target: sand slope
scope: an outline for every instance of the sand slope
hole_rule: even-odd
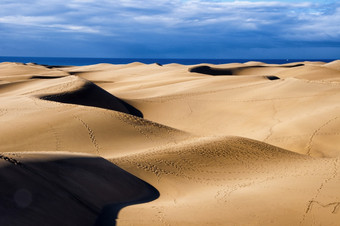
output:
[[[164,65],[135,63],[124,65],[99,64],[80,67],[54,67],[32,64],[0,63],[0,152],[1,202],[0,225],[38,225],[42,222],[48,225],[179,225],[337,225],[340,219],[339,166],[340,148],[340,72],[339,61],[329,62],[301,62],[279,65],[272,65],[259,62],[238,63],[219,65],[204,64],[187,66],[175,64]]]
[[[118,223],[130,225],[140,221],[139,225],[161,224],[168,225],[267,225],[281,225],[294,224],[309,225],[315,222],[319,224],[331,224],[340,220],[337,214],[339,204],[337,186],[339,177],[336,173],[338,166],[338,159],[330,160],[318,160],[291,152],[260,142],[237,137],[225,137],[200,140],[156,151],[113,160],[118,165],[154,185],[160,191],[161,197],[156,201],[138,206],[132,206],[121,211]],[[327,206],[323,211],[322,205]]]

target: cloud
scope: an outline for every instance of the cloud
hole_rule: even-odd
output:
[[[222,49],[226,46],[230,47],[235,46],[246,48],[256,44],[258,48],[301,44],[308,45],[322,42],[323,46],[330,46],[340,42],[340,3],[333,1],[255,1],[238,1],[178,0],[151,0],[147,1],[137,0],[69,0],[65,2],[57,0],[28,0],[20,2],[12,0],[1,0],[0,5],[0,31],[19,35],[24,31],[35,36],[59,38],[66,34],[74,35],[74,39],[81,37],[90,39],[103,40],[108,43],[111,36],[111,42],[132,43],[140,44],[145,43],[161,43],[165,40],[169,40],[168,45],[176,46],[197,45],[208,45]]]
[[[58,21],[58,18],[57,18],[50,16],[24,16],[18,15],[20,16],[8,16],[0,17],[0,23],[8,24],[25,25],[40,25],[47,24],[49,23]]]
[[[339,25],[340,17],[340,6],[336,6],[330,9],[326,12],[321,10],[317,11],[312,11],[312,10],[308,13],[302,13],[297,17],[300,22],[294,26],[292,26],[286,36],[287,38],[291,39],[304,40],[309,41],[318,40],[323,41],[328,40],[330,41],[339,40],[340,36],[340,23]]]
[[[328,9],[329,5],[320,3],[300,2],[254,1],[214,1],[192,0],[188,1],[152,0],[148,1],[132,0],[119,0],[115,1],[101,0],[72,0],[62,4],[58,1],[37,0],[35,1],[31,0],[23,3],[19,3],[12,1],[6,1],[0,4],[0,23],[8,23],[21,24],[25,26],[44,26],[48,24],[57,28],[60,27],[62,32],[65,29],[61,26],[54,26],[53,23],[58,22],[59,25],[65,24],[66,27],[86,27],[95,26],[97,29],[72,29],[80,32],[88,30],[92,32],[100,28],[107,31],[114,30],[115,26],[123,26],[128,27],[133,31],[143,30],[146,28],[155,26],[163,28],[165,32],[169,27],[175,30],[183,28],[191,29],[215,26],[220,29],[247,30],[256,30],[263,29],[271,25],[281,28],[286,32],[297,34],[301,26],[303,32],[314,31],[313,24],[328,25],[324,27],[317,26],[321,31],[325,28],[327,34],[338,36],[339,27],[334,26],[334,22],[339,16],[339,10],[333,10]],[[295,36],[291,33],[291,37]]]
[[[18,25],[34,28],[56,29],[60,32],[65,32],[86,33],[99,33],[100,31],[90,26],[83,26],[68,24],[61,24],[57,23],[62,21],[56,17],[50,16],[6,16],[0,18],[0,23],[6,24],[9,25]]]

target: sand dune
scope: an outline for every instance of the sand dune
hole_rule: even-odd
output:
[[[339,61],[327,62],[300,62],[278,65],[253,62],[216,65],[204,64],[187,66],[176,64],[167,65],[134,63],[125,65],[100,64],[85,66],[48,66],[5,62],[0,64],[0,176],[2,181],[0,203],[1,214],[0,225],[244,225],[337,225],[340,219],[339,168],[340,148],[340,72]]]
[[[325,67],[331,68],[336,70],[340,70],[340,60],[335,60],[335,61],[322,65]]]
[[[0,70],[1,72],[0,77],[2,81],[15,81],[27,79],[32,78],[32,79],[37,78],[54,78],[61,77],[69,75],[67,72],[55,69],[50,69],[46,67],[41,65],[29,64],[16,63],[6,62],[2,62],[4,63],[0,63]]]
[[[318,193],[319,186],[327,188],[327,192],[334,194],[337,190],[334,173],[338,164],[337,160],[318,160],[281,149],[259,142],[237,137],[225,137],[200,140],[160,150],[113,160],[116,164],[155,186],[161,194],[160,198],[156,201],[138,206],[132,206],[123,210],[118,221],[121,225],[139,223],[143,225],[157,224],[157,219],[161,224],[180,225],[277,225],[297,224],[310,225],[314,214],[318,214],[320,203],[329,204],[328,209],[323,212],[322,218],[314,221],[320,223],[329,223],[336,222],[340,218],[333,211],[337,212],[338,199],[329,197],[323,193]]]
[[[142,113],[138,110],[130,105],[112,95],[99,87],[93,83],[83,79],[76,77],[74,80],[72,77],[72,83],[67,83],[68,87],[66,88],[63,87],[61,91],[59,86],[53,88],[57,90],[49,90],[49,92],[39,96],[40,99],[45,100],[53,101],[63,103],[74,104],[86,106],[90,106],[102,108],[125,113],[133,115],[139,117],[143,117]]]

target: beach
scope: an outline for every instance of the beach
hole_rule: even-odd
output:
[[[340,164],[340,60],[325,63],[306,61],[281,64],[270,64],[254,61],[243,63],[183,65],[179,64],[147,64],[136,62],[128,64],[98,64],[83,66],[52,66],[29,63],[0,62],[0,178],[2,182],[0,201],[0,225],[337,225],[340,220],[340,175],[338,171]]]

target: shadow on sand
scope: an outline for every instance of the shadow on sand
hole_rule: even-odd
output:
[[[290,68],[304,66],[304,64],[295,64],[291,65],[271,66],[263,66],[259,65],[253,66],[242,66],[227,68],[217,68],[206,65],[195,66],[190,68],[189,67],[189,72],[217,76],[226,76],[237,75],[243,71],[247,69],[262,68],[268,67],[275,68]]]
[[[39,97],[40,99],[58,102],[62,103],[75,104],[79,105],[96,107],[111,110],[122,112],[143,118],[142,112],[135,108],[131,105],[121,99],[116,97],[98,86],[91,82],[88,81],[82,85],[84,86],[70,92],[58,93],[50,95],[43,95]]]
[[[150,191],[153,191],[150,195],[140,199],[129,202],[125,202],[111,204],[107,205],[103,208],[96,221],[95,226],[114,226],[116,225],[116,221],[119,211],[123,208],[132,205],[144,203],[152,201],[158,198],[160,194],[159,193],[155,188],[150,185],[149,186]]]
[[[106,160],[102,158],[98,157],[54,155],[44,154],[31,154],[28,156],[20,153],[21,157],[12,157],[0,155],[0,178],[1,182],[0,191],[0,225],[47,225],[51,226],[58,225],[80,225],[84,226],[91,225],[115,225],[117,216],[120,209],[129,205],[151,201],[159,197],[159,192],[150,185]]]

